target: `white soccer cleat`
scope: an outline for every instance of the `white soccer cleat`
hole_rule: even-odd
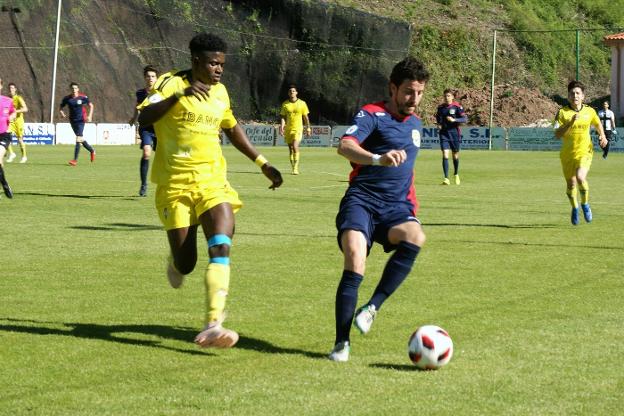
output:
[[[16,154],[15,153],[11,153],[7,156],[7,160],[6,158],[7,163],[11,163],[16,158]]]
[[[337,362],[347,362],[349,359],[350,350],[350,346],[349,341],[344,341],[336,344],[334,348],[328,356],[329,360]]]
[[[354,325],[362,334],[366,334],[369,332],[377,313],[376,309],[374,305],[365,305],[358,310],[355,317],[354,321]]]
[[[225,318],[225,313],[221,318],[208,324],[203,331],[198,334],[195,339],[195,343],[202,348],[230,348],[234,346],[240,338],[237,332],[225,328],[221,325]]]
[[[26,163],[27,161],[27,157],[23,156],[20,160],[19,164],[20,163]]]
[[[171,287],[176,289],[180,287],[183,283],[185,275],[179,272],[174,266],[172,257],[170,257],[168,262],[167,269],[167,276]]]

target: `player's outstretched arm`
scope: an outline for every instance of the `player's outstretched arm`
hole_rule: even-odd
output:
[[[390,166],[395,167],[405,162],[407,155],[404,150],[392,150],[382,155],[376,155],[361,147],[356,141],[347,138],[339,140],[338,153],[350,161],[357,164],[364,165],[378,165],[390,167]]]
[[[235,148],[261,167],[263,173],[272,183],[269,189],[277,189],[283,182],[282,174],[265,159],[251,143],[239,124],[236,124],[233,128],[223,129],[223,130]]]

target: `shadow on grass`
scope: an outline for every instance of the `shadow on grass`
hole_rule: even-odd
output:
[[[456,223],[425,223],[424,226],[427,227],[443,226],[460,227],[477,227],[494,228],[517,229],[536,229],[555,228],[559,228],[554,224],[519,224],[515,225],[501,224],[478,224]]]
[[[28,195],[33,196],[56,197],[61,198],[84,199],[119,199],[134,200],[142,198],[140,197],[134,197],[127,195],[89,195],[67,194],[53,194],[49,193],[29,192],[15,192],[15,195]]]
[[[201,350],[192,343],[198,332],[197,328],[175,327],[160,325],[107,325],[88,323],[69,323],[47,322],[9,318],[0,318],[0,331],[22,333],[36,335],[49,335],[66,336],[85,339],[100,340],[129,345],[156,348],[193,355],[215,355],[205,350]],[[311,358],[325,358],[324,354],[292,348],[279,347],[266,341],[242,335],[234,348],[274,354],[294,354],[301,355]],[[128,335],[133,334],[140,336],[158,337],[164,340],[170,340],[188,342],[191,349],[171,347],[163,344],[161,340],[148,340]]]
[[[413,365],[398,364],[378,363],[374,363],[369,365],[370,367],[383,369],[388,370],[400,371],[411,372],[426,372],[420,369]]]
[[[101,231],[124,231],[128,230],[145,231],[151,231],[155,230],[162,231],[164,227],[155,225],[141,224],[119,223],[112,223],[102,226],[70,226],[67,228],[80,230]]]

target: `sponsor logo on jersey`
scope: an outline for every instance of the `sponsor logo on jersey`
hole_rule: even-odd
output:
[[[386,115],[386,113],[384,112],[375,112],[375,115],[379,117],[382,117]]]

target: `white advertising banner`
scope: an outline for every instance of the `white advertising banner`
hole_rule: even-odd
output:
[[[304,133],[300,144],[301,147],[330,147],[332,140],[332,128],[329,126],[311,126],[312,131],[309,137]],[[287,146],[283,136],[279,134],[279,130],[276,128],[276,146]]]
[[[56,123],[56,144],[76,144],[76,136],[71,127],[70,123]],[[92,123],[85,123],[83,133],[83,139],[92,144],[96,142],[96,135],[97,129],[96,124]]]
[[[55,125],[51,123],[24,123],[24,142],[27,144],[44,144],[49,145],[54,144],[55,130]]]
[[[112,123],[97,123],[97,138],[95,144],[98,145],[132,145],[136,143],[136,127],[132,126],[127,123],[120,123],[116,124]]]

